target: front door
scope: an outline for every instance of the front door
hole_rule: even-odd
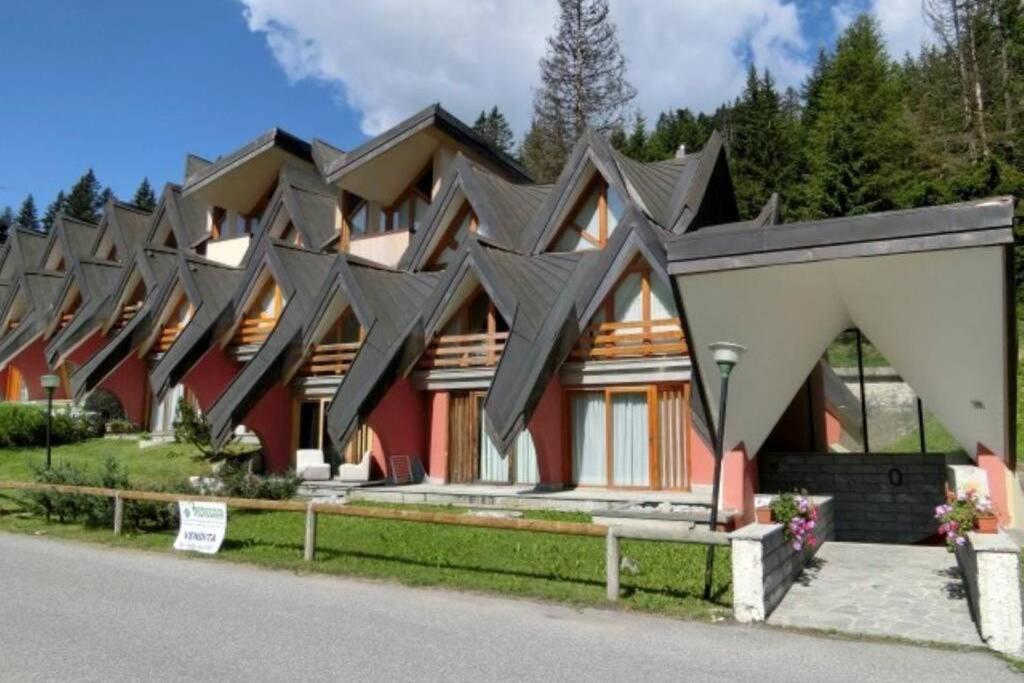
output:
[[[452,483],[468,483],[477,481],[479,473],[478,464],[478,401],[476,395],[468,393],[453,393],[450,399],[448,433],[448,481]]]

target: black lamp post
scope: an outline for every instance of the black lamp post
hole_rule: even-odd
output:
[[[721,379],[717,431],[715,442],[715,463],[713,479],[712,498],[709,520],[709,530],[716,531],[718,519],[718,508],[725,433],[727,399],[729,375],[746,349],[743,345],[727,342],[716,342],[708,345],[714,360],[720,371]],[[709,545],[707,549],[704,599],[709,600],[711,596],[715,545]]]
[[[52,405],[53,393],[60,383],[59,376],[51,374],[41,376],[40,381],[47,394],[47,410],[46,433],[46,468],[48,471],[51,467],[51,438],[52,416]]]

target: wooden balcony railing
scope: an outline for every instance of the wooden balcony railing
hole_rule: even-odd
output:
[[[162,328],[159,336],[154,346],[154,351],[158,353],[166,353],[185,327],[185,322],[178,324],[170,324],[166,325]]]
[[[299,371],[302,376],[319,376],[344,375],[351,365],[362,343],[361,342],[331,343],[315,345],[309,358]]]
[[[61,316],[58,328],[60,330],[64,329],[71,322],[75,315],[75,311],[66,313]]]
[[[118,320],[115,326],[115,330],[123,329],[135,316],[142,307],[143,303],[139,300],[138,302],[127,304],[123,307],[119,315]]]
[[[505,346],[509,332],[488,333],[438,336],[425,352],[419,364],[419,368],[444,368],[489,367],[497,365]]]
[[[619,358],[632,358],[654,356],[679,355],[687,353],[687,344],[678,318],[645,321],[600,323],[589,327],[585,330],[572,354],[572,359],[580,361]]]
[[[277,323],[277,317],[267,314],[261,314],[258,316],[244,318],[233,339],[233,345],[254,345],[263,343],[273,330]]]
[[[8,330],[11,331],[15,330],[18,326],[19,326],[20,322],[19,320],[11,320],[8,324]]]

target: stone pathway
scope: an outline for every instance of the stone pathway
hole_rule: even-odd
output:
[[[954,556],[943,547],[930,547],[829,542],[822,547],[814,561],[797,580],[781,603],[768,619],[768,624],[841,631],[846,633],[898,637],[926,641],[978,646],[982,643],[970,615],[966,592]]]

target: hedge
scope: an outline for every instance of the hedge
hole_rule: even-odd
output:
[[[12,403],[0,403],[0,448],[19,448],[44,446],[46,435],[46,413],[43,408],[32,405]],[[51,442],[55,445],[73,443],[100,436],[103,431],[102,420],[93,415],[86,413],[75,414],[65,410],[53,412]]]

